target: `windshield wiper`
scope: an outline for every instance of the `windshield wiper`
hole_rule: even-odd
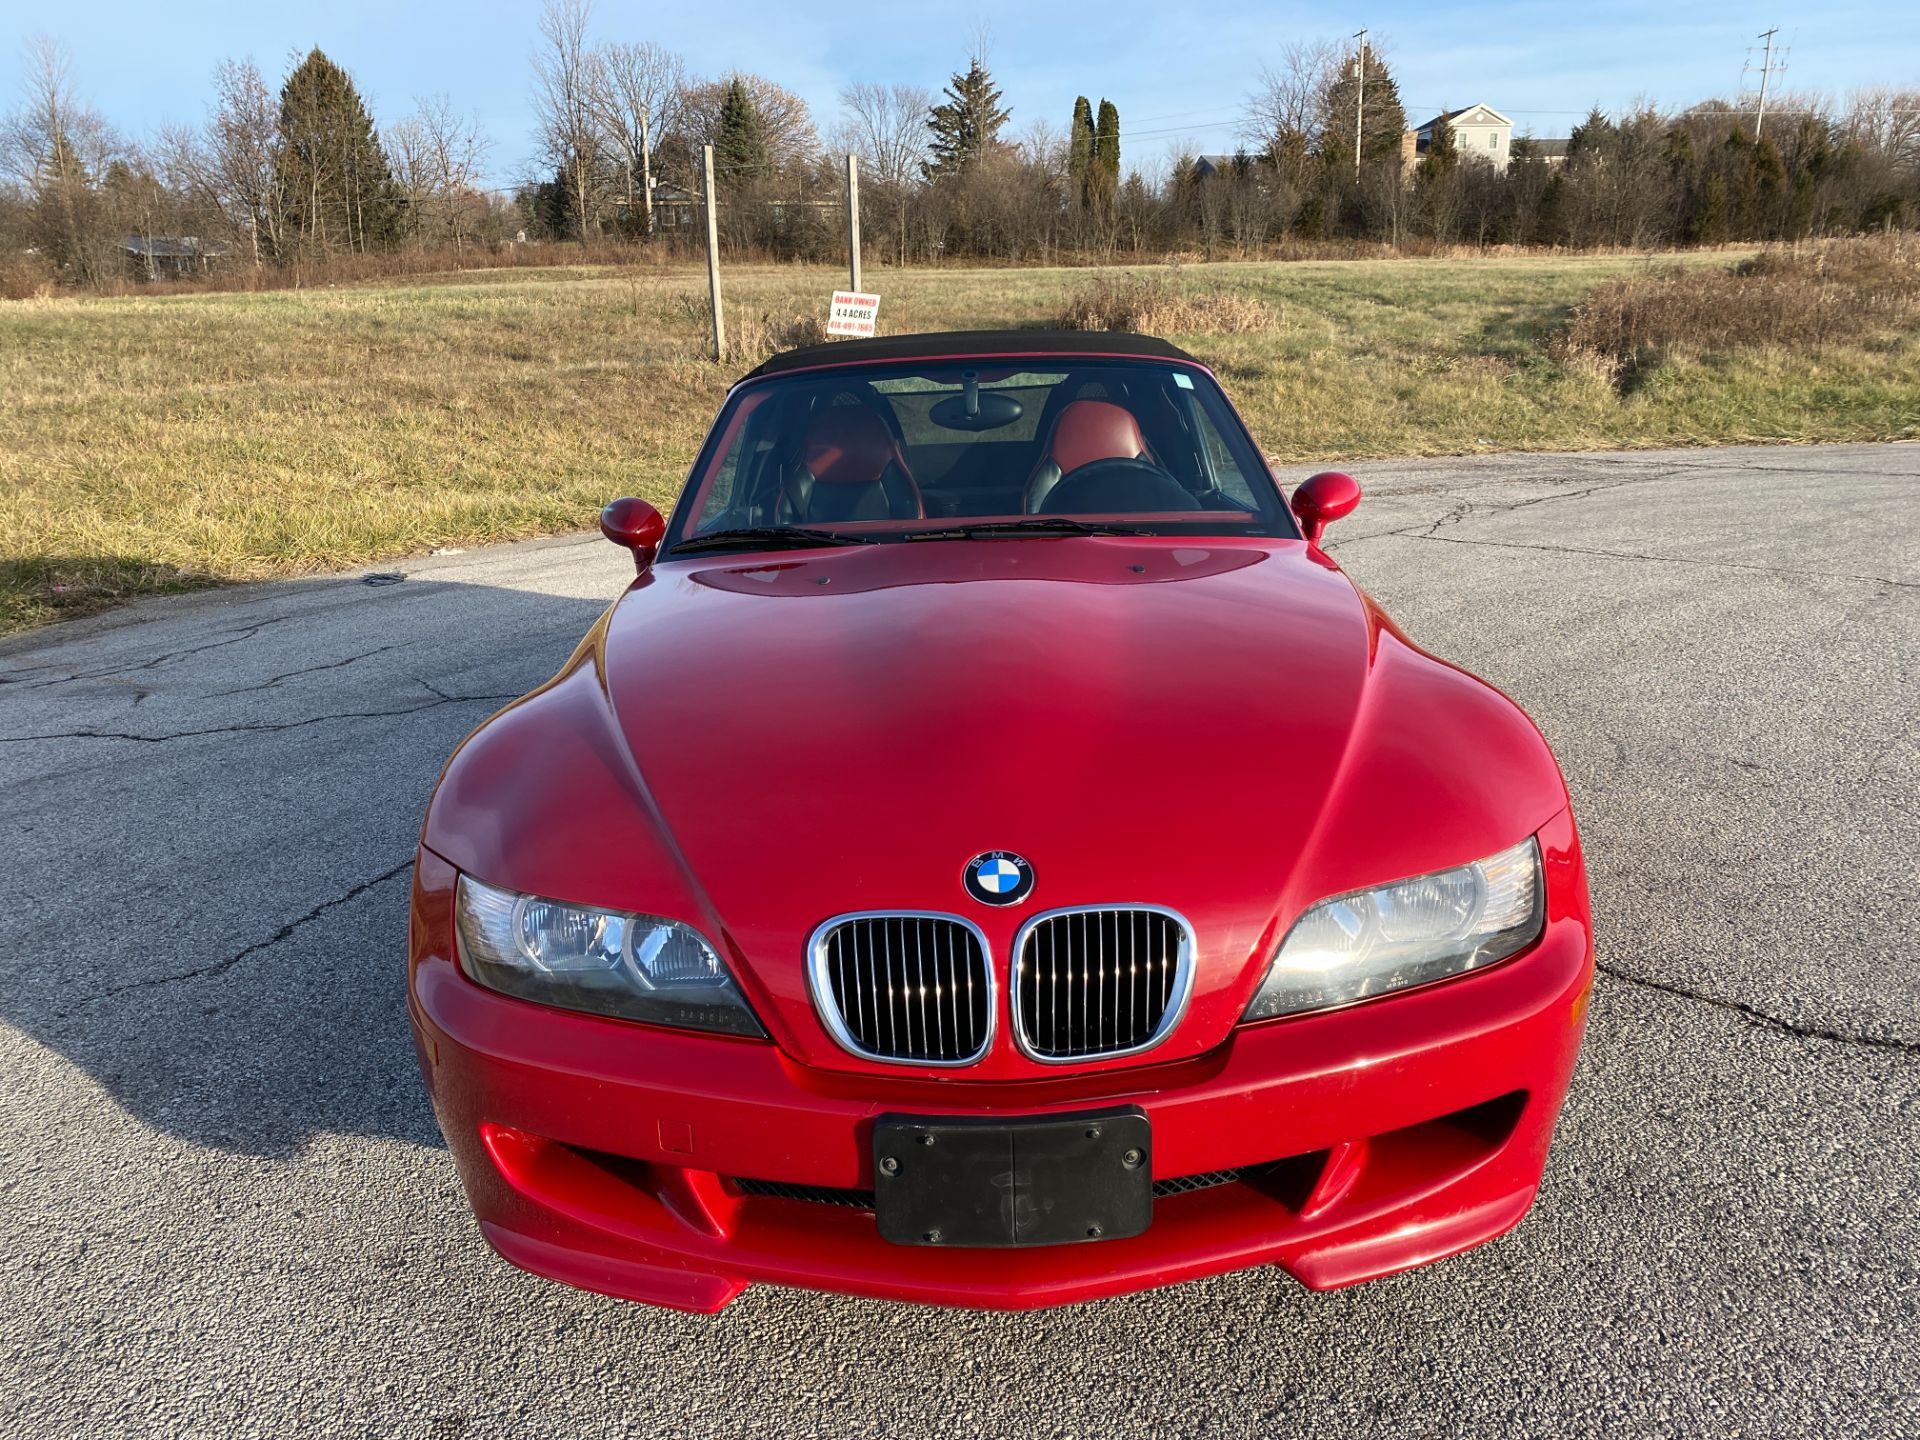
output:
[[[1144,528],[1113,523],[1091,522],[1056,516],[1037,516],[1016,520],[990,521],[932,530],[904,532],[898,538],[905,540],[993,539],[1001,536],[1036,535],[1081,535],[1136,536],[1152,533]]]
[[[672,546],[668,553],[676,555],[735,549],[811,548],[874,543],[873,537],[808,527],[774,526],[755,526],[721,530],[696,536]]]

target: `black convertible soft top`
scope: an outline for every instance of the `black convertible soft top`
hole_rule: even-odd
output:
[[[1142,357],[1199,363],[1193,356],[1156,337],[1127,333],[1048,330],[982,330],[891,336],[824,343],[796,348],[769,358],[742,379],[750,379],[792,371],[840,365],[906,360],[984,357],[999,355],[1066,355],[1087,354]]]

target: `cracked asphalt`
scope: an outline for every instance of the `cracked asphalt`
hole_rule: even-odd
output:
[[[1647,1434],[1912,1436],[1920,1432],[1920,869],[1920,444],[1478,458],[1356,466],[1369,498],[1330,535],[1332,553],[1422,644],[1494,681],[1526,706],[1556,746],[1585,829],[1603,965],[1583,1058],[1536,1211],[1505,1240],[1426,1270],[1323,1296],[1262,1270],[1036,1316],[974,1315],[756,1288],[712,1320],[648,1311],[535,1280],[491,1257],[474,1230],[413,1068],[400,984],[410,850],[426,795],[447,752],[489,710],[547,677],[625,580],[627,557],[595,538],[568,538],[405,563],[403,584],[341,577],[176,597],[0,643],[0,1411],[6,1435],[806,1435]]]

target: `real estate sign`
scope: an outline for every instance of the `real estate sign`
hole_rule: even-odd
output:
[[[863,337],[875,336],[880,297],[876,294],[837,290],[833,295],[826,330],[827,334]]]

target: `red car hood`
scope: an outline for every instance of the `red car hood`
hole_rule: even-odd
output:
[[[820,922],[843,911],[948,910],[980,923],[1003,967],[1017,924],[1035,911],[1084,903],[1169,905],[1192,921],[1200,946],[1188,1018],[1150,1060],[1192,1055],[1225,1039],[1288,923],[1322,895],[1474,859],[1523,839],[1566,803],[1557,770],[1533,727],[1497,692],[1412,648],[1327,558],[1300,542],[1077,537],[898,544],[658,566],[616,607],[590,652],[625,751],[645,840],[610,854],[617,830],[495,851],[481,877],[535,892],[660,912],[663,889],[722,939],[775,1038],[814,1064],[869,1069],[835,1047],[813,1015],[802,972],[805,940]],[[1017,851],[1032,863],[1037,883],[1025,903],[1001,911],[974,902],[961,886],[964,863],[991,848]],[[969,1073],[976,1078],[1032,1074],[1028,1063],[1003,1048]],[[547,693],[575,690],[581,666]]]

